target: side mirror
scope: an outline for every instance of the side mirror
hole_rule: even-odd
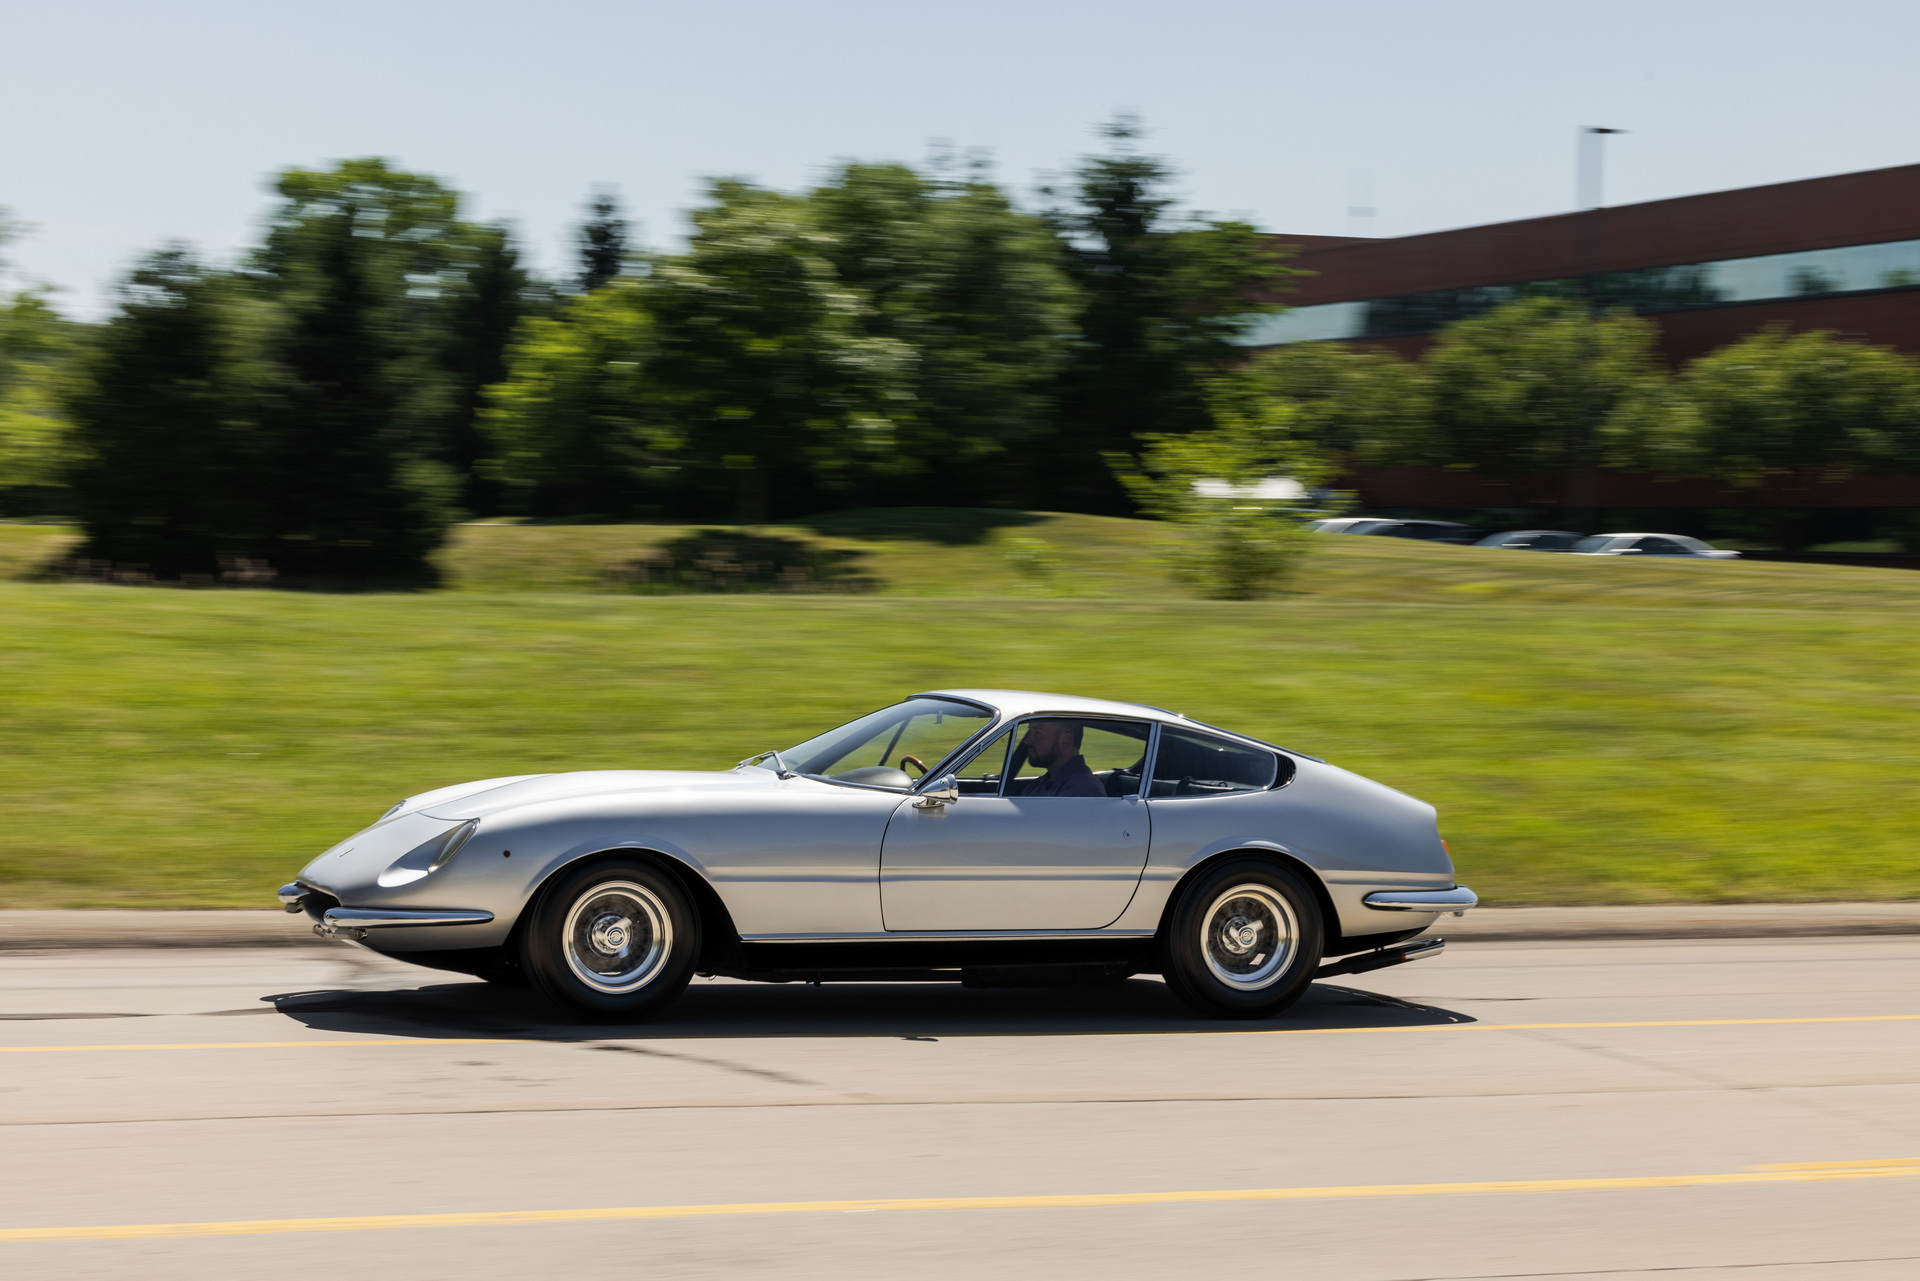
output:
[[[914,800],[914,807],[921,809],[937,809],[960,799],[957,776],[949,774],[936,780]]]

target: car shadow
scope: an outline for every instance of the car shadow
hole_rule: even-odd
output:
[[[1361,989],[1322,982],[1278,1018],[1224,1021],[1195,1015],[1156,979],[1138,978],[1119,983],[1035,989],[977,989],[938,983],[763,984],[697,980],[660,1019],[640,1024],[599,1024],[568,1021],[526,987],[505,987],[474,981],[376,989],[325,989],[263,996],[279,1013],[316,1031],[393,1036],[565,1041],[832,1037],[901,1038],[1136,1035],[1162,1033],[1220,1034],[1253,1031],[1337,1032],[1472,1023],[1470,1016]]]

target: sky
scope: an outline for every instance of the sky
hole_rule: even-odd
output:
[[[1125,111],[1148,127],[1147,148],[1176,162],[1188,206],[1284,233],[1393,236],[1561,212],[1575,201],[1575,129],[1586,124],[1629,130],[1607,141],[1605,200],[1613,205],[1920,161],[1920,5],[1910,0],[914,0],[302,0],[0,0],[0,203],[31,231],[9,248],[10,283],[47,282],[68,314],[97,318],[110,304],[112,284],[139,254],[174,239],[226,259],[255,240],[275,170],[376,154],[467,192],[469,216],[511,220],[541,270],[572,270],[571,228],[592,188],[615,187],[648,245],[673,247],[707,176],[730,175],[795,189],[840,159],[923,161],[938,144],[984,150],[1001,181],[1022,194],[1098,145],[1092,126]]]

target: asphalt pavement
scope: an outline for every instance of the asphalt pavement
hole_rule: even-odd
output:
[[[0,956],[0,1277],[193,1278],[347,1274],[357,1278],[970,1277],[1278,1277],[1296,1281],[1412,1281],[1561,1277],[1735,1281],[1912,1281],[1920,1262],[1920,936],[1661,941],[1468,942],[1416,964],[1323,984],[1284,1019],[1253,1025],[1193,1019],[1154,980],[1046,991],[981,991],[930,985],[761,985],[698,981],[667,1021],[638,1028],[556,1023],[525,993],[397,965],[353,947],[74,949]]]

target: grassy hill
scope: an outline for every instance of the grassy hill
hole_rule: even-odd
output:
[[[862,596],[638,596],[611,591],[607,569],[682,531],[655,526],[464,526],[444,556],[451,590],[413,595],[327,596],[0,582],[0,902],[10,905],[260,904],[307,857],[410,792],[467,778],[535,770],[728,764],[921,688],[982,683],[1128,698],[1177,708],[1327,758],[1436,803],[1465,881],[1500,902],[1920,897],[1920,690],[1920,573],[1797,565],[1588,559],[1326,537],[1290,597],[1252,604],[1195,601],[1169,585],[1156,561],[1165,527],[1089,517],[988,514],[965,520],[910,513],[850,513],[803,529],[859,553],[880,591]],[[27,573],[63,533],[47,527],[0,526],[0,572]],[[1051,543],[1061,567],[1045,581],[1022,576],[1007,553],[1014,537]]]
[[[1330,536],[1319,541],[1288,596],[1408,602],[1772,608],[1909,607],[1920,601],[1920,572],[1765,562],[1700,562],[1571,557],[1409,543],[1403,540]],[[756,531],[842,551],[879,596],[1165,600],[1193,596],[1168,578],[1165,559],[1175,528],[1155,522],[1074,514],[911,508],[839,513]],[[660,524],[547,524],[502,519],[456,526],[437,558],[446,591],[488,593],[632,594],[622,569],[654,549],[704,526]],[[29,578],[78,540],[70,527],[0,523],[0,580]],[[1021,572],[1018,552],[1035,542],[1045,545],[1058,567],[1042,575]]]

